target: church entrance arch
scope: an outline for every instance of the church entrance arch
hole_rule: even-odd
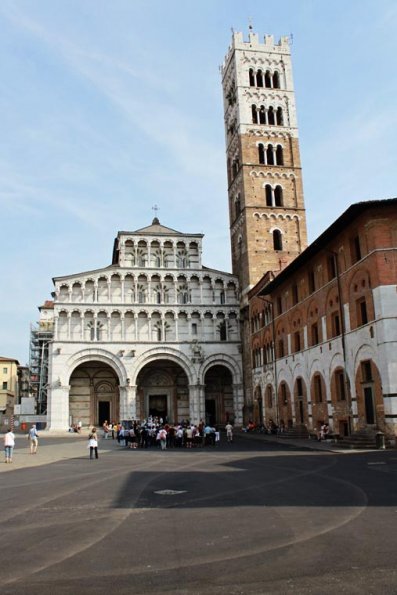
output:
[[[164,359],[159,359],[146,364],[140,371],[137,377],[137,416],[142,420],[150,416],[162,418],[164,422],[174,423],[190,419],[189,386],[187,375],[180,365],[170,360]]]
[[[233,381],[231,372],[225,365],[214,365],[209,368],[204,377],[205,389],[205,423],[212,425],[226,424],[229,421],[234,422],[233,391]]]
[[[111,366],[99,361],[88,361],[77,366],[72,373],[70,377],[69,406],[69,424],[77,424],[80,420],[84,426],[102,425],[105,420],[109,422],[119,422],[120,410],[119,387],[119,381],[117,375]]]

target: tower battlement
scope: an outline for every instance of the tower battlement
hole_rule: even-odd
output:
[[[223,73],[228,63],[230,57],[234,50],[238,50],[260,52],[283,54],[290,54],[290,36],[283,36],[279,38],[278,42],[275,42],[274,35],[266,34],[262,43],[259,36],[257,33],[250,32],[248,35],[248,41],[244,41],[244,34],[241,32],[233,32],[232,39],[223,63],[221,69]]]

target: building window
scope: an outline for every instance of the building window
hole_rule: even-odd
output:
[[[267,149],[266,150],[266,159],[267,165],[274,165],[274,156],[273,145],[268,145]]]
[[[361,363],[362,377],[363,382],[372,382],[373,380],[372,372],[371,363],[370,361],[365,361]]]
[[[160,324],[156,329],[157,341],[161,341],[162,339],[162,330]]]
[[[197,323],[192,323],[192,335],[196,335],[198,334],[198,330]]]
[[[303,387],[302,378],[298,378],[297,381],[297,392],[298,396],[303,396]]]
[[[256,82],[257,80],[257,87],[263,87],[263,74],[261,70],[258,70],[257,73]]]
[[[338,312],[334,312],[331,316],[331,330],[332,338],[339,336],[341,334],[340,317]]]
[[[283,150],[282,146],[281,145],[277,145],[276,152],[276,164],[282,166],[284,165]]]
[[[266,71],[265,74],[265,87],[267,88],[271,88],[272,84],[271,83],[271,75],[269,71]]]
[[[335,380],[337,399],[342,401],[346,400],[345,382],[344,373],[342,370],[339,370],[335,372]]]
[[[368,322],[368,318],[367,307],[365,298],[361,298],[356,302],[357,318],[357,326],[361,326],[367,324]]]
[[[315,279],[315,274],[313,269],[311,269],[308,273],[308,282],[309,292],[310,294],[314,292],[316,290]]]
[[[295,305],[297,304],[299,300],[298,299],[298,288],[297,284],[294,284],[292,287],[292,301],[293,305]]]
[[[355,237],[351,239],[350,243],[351,259],[352,264],[353,264],[361,260],[361,252],[360,241],[359,236],[355,236]]]
[[[300,332],[298,331],[294,333],[294,351],[297,352],[301,350],[301,341]]]
[[[7,390],[8,388],[8,383],[7,381],[3,381],[2,386],[2,390]]]
[[[274,230],[273,233],[273,249],[277,251],[281,251],[283,249],[282,242],[282,235],[280,230]]]
[[[251,86],[255,86],[255,78],[253,69],[249,69],[249,85]]]
[[[263,144],[259,144],[258,147],[258,154],[259,164],[265,164],[265,151],[264,146]]]
[[[284,357],[285,353],[284,348],[284,342],[281,338],[278,342],[278,356],[281,357],[279,358]]]
[[[221,341],[226,341],[226,325],[225,321],[223,321],[219,324],[220,340]]]
[[[266,111],[264,106],[262,105],[259,110],[259,123],[262,124],[266,124]]]
[[[256,105],[252,105],[251,107],[252,115],[252,122],[253,124],[257,124],[258,122],[258,114]]]
[[[275,125],[275,116],[274,109],[271,105],[268,110],[268,124],[271,125]]]
[[[329,281],[330,281],[336,277],[336,266],[335,255],[329,255],[327,259],[328,280]]]
[[[3,374],[7,374],[8,373],[8,369],[9,368],[5,367],[3,369]]]
[[[282,314],[283,310],[282,305],[282,300],[281,296],[278,296],[276,299],[277,311],[278,315]]]
[[[317,322],[311,325],[311,345],[313,346],[318,345],[319,341],[319,333],[318,324]]]
[[[316,375],[314,378],[314,392],[315,402],[317,403],[321,403],[323,399],[322,388],[322,384],[320,375]]]
[[[276,70],[273,75],[273,88],[280,88],[280,79],[279,74]]]
[[[279,107],[277,108],[276,117],[277,125],[282,126],[283,126],[284,121],[283,116],[283,112],[281,107]]]

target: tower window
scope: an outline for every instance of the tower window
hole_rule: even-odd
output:
[[[276,115],[277,125],[282,126],[283,126],[283,112],[281,107],[278,107],[277,110]]]
[[[258,147],[258,151],[259,163],[261,164],[265,164],[265,153],[264,146],[263,144],[259,144]]]
[[[267,184],[265,187],[266,202],[266,206],[272,206],[273,203],[272,198],[272,188],[271,186]]]
[[[263,105],[260,107],[259,114],[259,123],[262,124],[266,124],[266,111],[264,106]]]
[[[274,250],[279,251],[280,251],[283,249],[282,244],[282,235],[280,231],[278,230],[274,230],[273,233],[273,246]]]
[[[274,158],[273,145],[268,145],[267,149],[266,150],[266,160],[268,165],[274,165]]]
[[[192,323],[192,335],[197,335],[197,323]]]
[[[238,194],[235,201],[235,214],[236,218],[237,218],[241,211],[241,207],[240,194]]]
[[[271,125],[275,125],[275,118],[274,109],[271,105],[268,110],[268,124]]]
[[[276,152],[276,161],[277,165],[284,165],[283,153],[283,149],[281,145],[277,145]]]
[[[273,88],[280,88],[280,77],[278,72],[276,70],[273,75]]]
[[[259,87],[263,87],[263,74],[261,70],[258,70],[257,73],[257,78],[256,76],[257,82],[257,86]]]
[[[251,107],[252,115],[252,123],[257,124],[258,122],[258,114],[256,105],[252,105]]]
[[[351,258],[352,264],[356,263],[357,262],[361,259],[362,255],[361,254],[361,250],[359,236],[355,236],[351,241],[350,244],[351,254]]]
[[[280,207],[283,206],[283,190],[281,186],[277,185],[275,188],[274,194],[275,196],[275,205]]]
[[[249,69],[249,82],[250,86],[255,86],[255,78],[253,69]]]
[[[271,75],[269,71],[266,71],[265,76],[265,87],[267,88],[271,88]]]

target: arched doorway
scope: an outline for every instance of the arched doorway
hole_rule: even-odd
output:
[[[187,376],[181,366],[172,361],[164,359],[158,359],[144,366],[140,371],[137,378],[137,415],[140,419],[144,419],[151,415],[161,418],[165,421],[172,423],[190,419],[189,389]]]
[[[229,421],[234,422],[233,385],[232,375],[228,368],[222,365],[214,365],[206,372],[204,381],[205,383],[205,421],[211,425],[224,424]]]
[[[69,407],[69,424],[75,424],[81,421],[84,426],[97,425],[101,426],[104,420],[118,422],[120,413],[119,404],[119,381],[117,375],[113,369],[108,365],[98,361],[89,361],[77,366],[70,376]]]

